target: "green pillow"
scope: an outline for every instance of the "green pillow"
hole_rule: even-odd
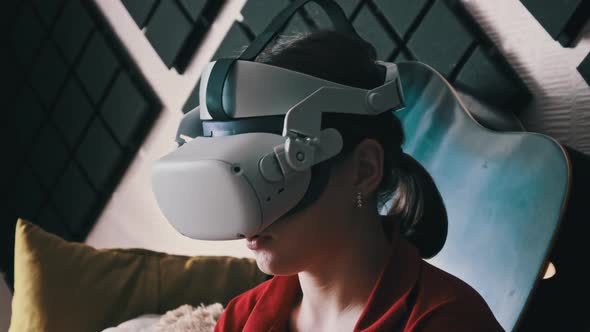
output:
[[[81,243],[69,242],[44,231],[32,223],[19,219],[16,226],[15,259],[15,275],[10,332],[41,331],[51,332],[86,331],[98,331],[147,313],[161,314],[185,304],[197,306],[201,303],[208,304],[218,302],[225,305],[231,298],[264,281],[265,275],[259,271],[253,259],[216,256],[203,256],[191,257],[167,254],[141,249],[96,249]]]

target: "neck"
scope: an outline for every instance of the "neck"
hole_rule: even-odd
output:
[[[354,317],[353,321],[357,320],[367,302],[371,292],[390,255],[390,244],[383,231],[379,214],[375,212],[361,217],[354,225],[358,225],[350,234],[350,238],[342,239],[342,244],[336,252],[331,252],[323,259],[298,274],[303,296],[298,308],[299,314],[314,322],[335,322],[346,316]]]

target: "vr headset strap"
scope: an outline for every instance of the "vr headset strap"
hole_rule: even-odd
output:
[[[231,58],[221,59],[217,60],[215,65],[212,69],[207,87],[206,103],[209,113],[214,120],[229,120],[230,118],[225,112],[223,108],[223,87],[230,70],[236,60],[245,60],[252,61],[276,36],[284,27],[288,23],[290,18],[302,7],[308,3],[313,2],[320,6],[326,13],[332,22],[335,30],[356,35],[356,31],[338,4],[332,0],[297,0],[275,17],[267,27],[248,47],[237,59]]]

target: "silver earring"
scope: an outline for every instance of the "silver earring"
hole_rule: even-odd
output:
[[[363,204],[363,199],[362,192],[358,191],[360,192],[357,192],[356,198],[357,204],[357,208],[362,208]]]

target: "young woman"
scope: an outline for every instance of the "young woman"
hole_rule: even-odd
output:
[[[281,218],[255,237],[246,239],[248,248],[254,251],[258,267],[273,278],[235,298],[228,304],[216,327],[217,331],[502,331],[501,327],[480,295],[468,284],[420,259],[432,255],[433,245],[427,240],[444,238],[446,234],[446,210],[433,180],[419,163],[400,149],[405,136],[400,122],[390,111],[377,116],[324,114],[322,128],[338,128],[344,139],[344,148],[338,156],[317,165],[312,169],[312,178],[322,176],[326,183],[320,194],[310,199],[295,213]],[[382,67],[375,64],[376,53],[373,47],[357,37],[331,31],[321,31],[302,37],[280,41],[259,55],[257,61],[289,69],[343,84],[368,89],[381,85],[384,79]],[[379,211],[392,197],[392,203],[387,217],[380,216]]]

